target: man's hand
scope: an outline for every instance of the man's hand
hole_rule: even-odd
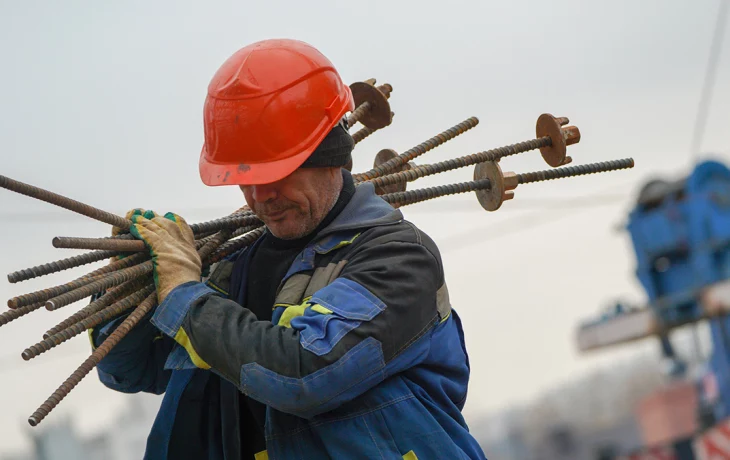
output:
[[[163,218],[149,211],[134,210],[131,217],[133,224],[130,228],[130,233],[145,243],[149,249],[154,266],[154,277],[159,303],[163,302],[166,297],[175,287],[190,281],[200,281],[202,263],[195,247],[193,231],[181,216],[168,212]]]
[[[125,219],[130,220],[133,215],[143,215],[146,219],[151,219],[158,216],[154,211],[150,211],[140,208],[135,208],[128,211],[125,215]],[[121,228],[116,226],[112,226],[111,234],[113,237],[122,234],[124,230]],[[120,255],[114,256],[110,259],[110,263],[118,261],[132,254],[122,254]]]

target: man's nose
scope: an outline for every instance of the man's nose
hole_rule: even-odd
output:
[[[260,185],[252,185],[252,195],[255,201],[260,203],[264,203],[268,201],[272,201],[276,199],[278,195],[277,189],[271,184],[264,184]]]

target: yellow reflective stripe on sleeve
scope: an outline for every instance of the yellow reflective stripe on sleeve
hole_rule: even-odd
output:
[[[411,451],[410,451],[401,457],[405,460],[418,460],[418,458],[412,449]]]
[[[267,450],[254,454],[254,460],[267,460],[269,459],[268,455]]]
[[[174,338],[175,341],[182,346],[188,353],[194,365],[199,368],[204,369],[210,369],[211,366],[206,363],[197,353],[194,349],[187,334],[181,326]]]

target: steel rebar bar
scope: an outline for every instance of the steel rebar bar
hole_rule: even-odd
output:
[[[57,346],[89,329],[112,319],[118,315],[136,306],[150,294],[155,294],[155,285],[152,283],[143,288],[103,309],[85,318],[29,347],[23,351],[21,355],[23,359],[27,361]]]
[[[66,209],[105,223],[118,227],[125,230],[129,228],[131,221],[119,216],[66,197],[31,185],[0,175],[0,188],[4,188]]]
[[[94,251],[87,253],[54,261],[44,264],[16,271],[7,275],[9,283],[16,283],[77,267],[96,262],[113,257],[118,253],[114,251]]]
[[[351,135],[355,144],[357,144],[375,132],[383,128],[376,129],[365,127],[363,127]],[[391,111],[391,118],[395,117],[394,116],[394,112]]]
[[[552,145],[550,137],[546,137],[526,141],[473,154],[455,158],[431,164],[420,165],[408,170],[397,172],[382,176],[369,180],[375,187],[383,187],[404,182],[410,182],[420,178],[456,169],[470,166],[487,161],[496,161],[505,157]]]
[[[84,361],[71,376],[65,380],[57,390],[29,417],[28,421],[31,426],[35,426],[43,420],[68,394],[109,352],[133,328],[137,325],[145,315],[151,311],[157,303],[156,293],[151,294],[141,303],[134,310],[97,349],[92,352],[91,356]]]
[[[251,244],[263,234],[265,228],[262,226],[254,229],[244,236],[236,239],[231,239],[224,243],[211,255],[207,261],[208,264],[212,264],[217,262],[245,247]]]
[[[34,311],[38,310],[46,304],[43,302],[38,302],[40,303],[33,304],[15,309],[8,310],[0,314],[0,327],[23,316]]]
[[[46,309],[52,311],[107,289],[125,282],[148,274],[153,271],[153,262],[149,260],[138,265],[120,270],[104,276],[100,279],[79,288],[52,298],[46,301]]]
[[[487,178],[481,180],[450,184],[382,195],[384,200],[397,207],[413,204],[447,195],[490,189],[491,183]],[[632,158],[559,168],[555,169],[518,174],[516,176],[519,184],[524,184],[554,179],[573,177],[590,174],[613,171],[632,168],[635,164]]]
[[[89,304],[47,331],[43,336],[43,340],[100,311],[106,307],[116,302],[121,300],[139,290],[149,283],[149,277],[141,277],[126,282],[118,286],[112,288],[98,298]]]
[[[347,118],[348,126],[353,126],[365,116],[370,111],[372,107],[370,101],[365,101],[357,107],[355,109]],[[386,83],[386,84],[375,87],[384,95],[388,100],[393,89],[391,85]]]
[[[394,158],[386,162],[381,165],[366,172],[353,175],[354,181],[359,182],[373,179],[391,172],[393,172],[417,157],[427,152],[477,126],[479,120],[475,117],[471,117],[464,121],[402,153]]]
[[[131,239],[90,238],[79,237],[53,237],[52,244],[54,248],[75,249],[110,250],[118,252],[135,252],[144,251],[146,248],[143,241]]]

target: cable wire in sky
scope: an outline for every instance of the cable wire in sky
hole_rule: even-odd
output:
[[[730,9],[730,0],[719,0],[719,9],[713,37],[711,44],[707,67],[702,88],[692,139],[690,153],[694,161],[696,161],[701,145],[705,130],[718,64],[723,41],[724,33],[727,22],[726,20],[727,14]]]

